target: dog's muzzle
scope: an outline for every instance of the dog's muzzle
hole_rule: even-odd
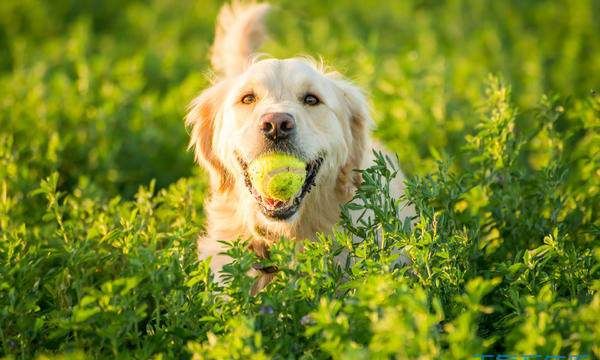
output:
[[[310,192],[315,183],[318,172],[323,162],[322,156],[314,160],[307,162],[305,170],[306,174],[305,181],[298,195],[292,199],[286,202],[280,201],[273,201],[262,196],[254,187],[250,179],[248,172],[248,164],[236,153],[238,161],[243,172],[244,180],[246,186],[249,191],[256,200],[262,213],[267,217],[278,220],[286,220],[292,217],[298,210],[304,197]]]

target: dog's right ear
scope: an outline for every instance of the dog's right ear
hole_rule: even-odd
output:
[[[211,184],[213,189],[217,189],[221,192],[227,191],[233,187],[233,177],[227,170],[221,161],[217,158],[213,149],[213,138],[216,118],[219,116],[219,110],[226,93],[227,85],[224,81],[214,85],[210,88],[204,91],[190,103],[185,120],[186,126],[191,130],[189,148],[193,148],[197,162],[205,168],[209,173]]]

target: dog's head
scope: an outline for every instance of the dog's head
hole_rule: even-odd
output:
[[[249,206],[251,211],[260,212],[266,222],[294,222],[305,209],[307,193],[314,186],[313,193],[325,194],[334,192],[343,196],[348,196],[361,179],[353,170],[359,168],[365,151],[367,134],[370,119],[367,102],[359,89],[335,73],[327,73],[308,60],[294,58],[290,59],[266,59],[254,62],[241,74],[222,80],[200,94],[192,103],[186,120],[191,129],[191,143],[198,161],[208,170],[211,180],[212,191],[221,193],[237,191],[240,197],[240,206]],[[275,202],[262,198],[251,185],[246,172],[247,163],[267,152],[282,152],[292,154],[306,161],[307,176],[301,192],[290,202]],[[310,211],[320,211],[316,208]]]

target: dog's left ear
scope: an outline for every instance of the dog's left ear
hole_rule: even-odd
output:
[[[341,92],[342,100],[348,110],[348,119],[352,136],[348,161],[343,167],[338,181],[347,183],[350,182],[354,187],[358,187],[362,181],[361,174],[353,170],[361,169],[364,157],[368,156],[367,151],[369,135],[373,122],[370,112],[369,104],[366,97],[361,90],[361,89],[344,79],[337,79],[333,81]]]
[[[188,109],[188,113],[185,119],[187,127],[191,129],[189,147],[194,149],[196,160],[201,165],[208,171],[211,183],[213,189],[218,189],[222,192],[231,189],[233,185],[233,177],[217,157],[213,150],[213,137],[215,129],[215,122],[219,114],[219,110],[228,88],[227,82],[223,81],[202,92],[198,97],[193,100]]]

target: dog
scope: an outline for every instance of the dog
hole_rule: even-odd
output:
[[[299,57],[283,59],[256,57],[255,52],[265,38],[264,19],[270,8],[267,3],[233,3],[222,7],[217,19],[215,39],[211,51],[211,62],[215,75],[213,83],[191,102],[185,119],[190,133],[190,147],[194,151],[197,162],[208,172],[210,180],[210,196],[205,203],[206,221],[205,234],[198,238],[199,259],[211,258],[211,269],[219,281],[222,267],[232,260],[224,254],[224,246],[221,242],[240,238],[249,240],[249,246],[259,257],[267,258],[269,246],[283,237],[300,241],[314,239],[316,233],[330,233],[340,218],[340,206],[352,199],[361,182],[360,173],[354,170],[367,168],[372,162],[372,148],[382,148],[369,137],[372,120],[367,99],[361,89],[336,72],[326,70],[325,66],[309,59]],[[289,153],[306,161],[306,180],[298,194],[290,202],[272,201],[257,194],[248,177],[247,166],[253,159],[270,152]],[[255,289],[263,288],[274,276],[273,271],[262,269]],[[399,174],[392,185],[394,196],[401,196],[404,176]]]

